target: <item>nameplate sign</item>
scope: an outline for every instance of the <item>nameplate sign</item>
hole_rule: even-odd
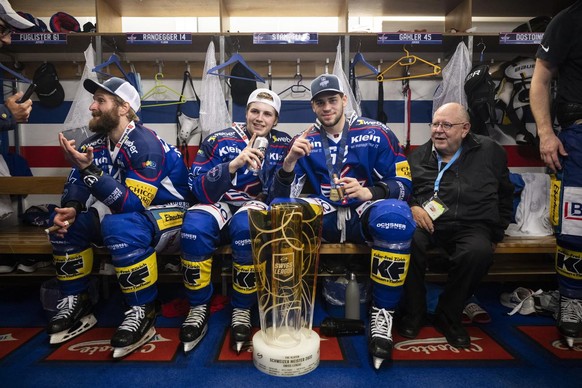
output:
[[[318,44],[318,33],[313,33],[305,32],[301,33],[289,32],[278,32],[274,33],[253,33],[253,44]]]
[[[155,45],[162,45],[185,44],[192,44],[192,33],[186,33],[168,32],[164,33],[158,32],[153,32],[151,33],[130,33],[126,34],[126,39],[128,44]]]
[[[56,44],[67,44],[67,34],[62,33],[40,32],[33,32],[29,33],[11,33],[11,40],[13,45],[33,45]]]
[[[429,44],[431,45],[442,44],[442,34],[440,33],[395,32],[396,33],[379,33],[377,36],[377,45],[390,44]]]
[[[540,44],[543,37],[544,32],[527,32],[523,33],[499,33],[499,44],[513,45],[518,44],[535,45]]]

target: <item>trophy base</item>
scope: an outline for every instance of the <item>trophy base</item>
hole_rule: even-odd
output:
[[[262,331],[257,332],[253,337],[253,361],[256,368],[265,373],[273,376],[290,377],[303,375],[308,373],[315,369],[319,364],[320,356],[320,337],[316,332],[305,329],[301,333],[301,340],[296,346],[284,348],[267,344],[264,339]]]

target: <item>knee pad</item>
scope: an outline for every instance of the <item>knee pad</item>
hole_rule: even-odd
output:
[[[195,257],[186,255],[181,258],[183,281],[186,289],[194,291],[199,290],[211,285],[212,257],[201,257],[199,256]]]
[[[214,216],[210,213],[201,209],[195,209],[187,212],[184,218],[181,233],[181,244],[183,253],[192,257],[199,256],[210,256],[215,250],[220,239],[220,227]]]
[[[113,256],[112,264],[114,264],[117,277],[121,290],[124,294],[130,305],[140,305],[150,302],[155,299],[157,292],[155,285],[158,279],[157,262],[157,257],[153,248],[150,247],[145,250],[137,250],[123,256]]]
[[[154,232],[153,227],[145,215],[135,212],[130,213],[126,213],[107,215],[103,218],[101,230],[102,230],[103,238],[105,244],[114,257],[127,255],[137,250],[145,250],[151,246]]]
[[[410,246],[410,242],[416,228],[416,225],[409,207],[405,202],[393,199],[386,199],[373,204],[369,211],[365,220],[368,233],[372,237],[374,244],[397,250],[408,250]]]
[[[91,274],[93,266],[93,250],[90,246],[89,248],[76,252],[70,252],[62,254],[53,254],[53,258],[60,289],[66,295],[74,295],[85,291],[88,285],[89,275]]]

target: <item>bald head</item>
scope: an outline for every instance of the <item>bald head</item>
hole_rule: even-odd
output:
[[[454,122],[470,122],[470,118],[468,113],[464,106],[458,103],[454,102],[450,102],[442,105],[435,111],[435,117],[437,114],[441,115],[445,115],[448,117],[454,118]]]

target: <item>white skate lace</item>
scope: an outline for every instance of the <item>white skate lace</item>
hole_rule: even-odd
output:
[[[568,298],[564,296],[561,296],[560,305],[560,319],[562,322],[573,323],[577,323],[582,321],[582,304],[580,300]]]
[[[249,327],[251,326],[251,316],[250,311],[249,309],[235,308],[234,307],[232,314],[232,320],[231,327],[235,327],[241,325]]]
[[[63,318],[68,318],[72,313],[78,300],[78,295],[71,295],[63,298],[58,301],[57,307],[58,311],[52,319],[55,320]]]
[[[125,312],[126,317],[123,322],[119,327],[118,330],[123,330],[130,331],[134,332],[139,330],[140,323],[144,319],[145,315],[145,306],[132,306],[131,309]]]
[[[394,312],[384,309],[380,309],[373,306],[372,311],[370,325],[371,333],[371,337],[381,338],[389,340],[393,339],[392,338],[392,325],[393,321],[392,314]]]
[[[207,310],[206,305],[197,305],[199,306],[190,307],[189,313],[182,326],[192,326],[201,327],[203,324],[206,317],[206,312]]]

